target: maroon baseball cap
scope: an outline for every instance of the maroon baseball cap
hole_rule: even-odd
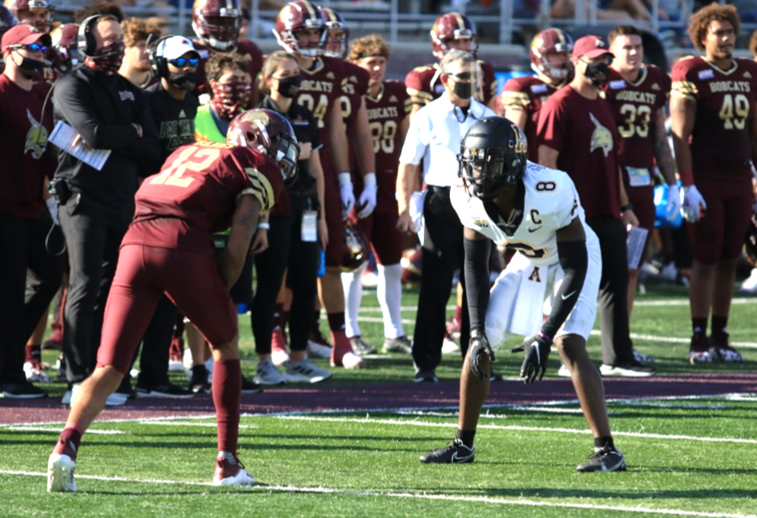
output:
[[[45,46],[50,46],[52,43],[50,35],[43,32],[33,26],[25,24],[19,24],[8,30],[2,37],[1,45],[3,54],[5,54],[9,47],[16,45],[27,45],[35,43],[44,38],[40,43]]]
[[[585,57],[592,59],[607,54],[614,56],[609,50],[609,46],[603,38],[593,35],[587,35],[575,41],[573,48],[572,57],[576,58]]]

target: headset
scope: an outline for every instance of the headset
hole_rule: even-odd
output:
[[[160,37],[153,42],[152,43],[153,34],[150,34],[146,42],[145,47],[149,50],[148,55],[148,59],[151,71],[154,77],[169,77],[168,63],[166,58],[161,54],[159,57],[157,54],[159,45],[166,40],[174,36],[175,35],[169,35]]]
[[[91,57],[95,54],[97,45],[96,40],[92,32],[92,27],[96,25],[97,21],[104,16],[97,14],[89,17],[82,21],[79,27],[77,42],[78,48],[86,57]]]

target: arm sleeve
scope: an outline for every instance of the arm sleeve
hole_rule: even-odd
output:
[[[465,288],[470,321],[470,329],[483,331],[485,327],[485,320],[489,299],[489,260],[492,242],[488,239],[473,240],[465,238],[464,243],[465,258],[464,262]]]
[[[124,124],[108,124],[101,120],[98,112],[97,101],[92,94],[90,87],[72,76],[71,80],[61,82],[55,89],[53,94],[55,109],[67,123],[75,129],[89,146],[95,149],[121,150],[137,139],[137,131],[130,123]]]
[[[559,329],[568,317],[579,297],[585,278],[588,265],[588,255],[585,241],[570,241],[568,242],[558,242],[557,245],[560,264],[564,272],[564,277],[558,292],[555,296],[551,313],[542,327],[542,333],[553,339]]]

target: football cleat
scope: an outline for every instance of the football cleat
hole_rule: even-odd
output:
[[[475,446],[469,448],[460,441],[456,439],[446,447],[436,449],[430,453],[421,456],[420,461],[424,463],[473,463],[475,455]]]
[[[362,358],[361,358],[353,352],[350,351],[343,354],[341,358],[338,359],[332,355],[332,357],[330,365],[333,367],[343,367],[346,369],[357,369],[365,367],[366,361]]]
[[[259,363],[256,369],[256,373],[253,379],[254,383],[261,385],[277,385],[284,384],[286,381],[271,359],[268,359]]]
[[[307,353],[309,357],[317,358],[322,359],[330,359],[331,357],[332,348],[328,345],[324,345],[316,341],[310,340],[309,339],[307,347]]]
[[[69,455],[54,453],[50,455],[48,462],[47,487],[47,492],[77,492],[77,487],[74,475],[75,467],[75,463]]]
[[[333,377],[331,372],[316,365],[306,358],[298,362],[287,364],[283,377],[288,383],[317,383]]]
[[[216,460],[216,466],[213,481],[213,486],[242,487],[249,487],[255,484],[255,479],[246,472],[243,465],[239,460],[236,455],[224,452],[220,452]]]
[[[410,340],[405,336],[394,338],[386,338],[383,347],[383,351],[386,353],[391,353],[395,352],[399,353],[410,354],[412,353],[412,344]]]
[[[620,450],[600,449],[593,454],[586,462],[577,466],[576,470],[579,472],[604,472],[627,471],[627,466],[625,460]]]
[[[710,349],[710,343],[704,332],[695,332],[691,338],[690,349],[688,356],[689,363],[694,364],[707,364],[712,363],[713,359]]]
[[[353,350],[357,355],[362,356],[371,354],[375,354],[377,352],[375,348],[360,336],[356,336],[351,338],[350,339],[350,343]]]
[[[653,367],[647,366],[635,361],[615,365],[601,364],[600,371],[603,377],[648,377],[655,375],[656,371]]]
[[[416,372],[414,379],[414,383],[426,383],[424,382],[433,383],[437,383],[438,379],[436,375],[434,370],[427,370],[421,369]]]
[[[642,353],[635,349],[633,349],[633,355],[635,361],[641,364],[650,364],[655,362],[654,357],[646,354]]]

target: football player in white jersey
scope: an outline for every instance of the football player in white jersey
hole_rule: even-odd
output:
[[[569,369],[583,411],[594,437],[594,454],[576,470],[604,472],[626,470],[626,464],[621,452],[615,448],[609,424],[601,375],[586,353],[586,341],[594,324],[601,269],[601,254],[598,238],[584,222],[584,215],[574,183],[567,174],[528,162],[526,137],[517,125],[502,117],[486,117],[472,126],[461,143],[459,182],[450,192],[452,204],[465,228],[465,273],[471,330],[470,345],[462,368],[457,438],[448,446],[422,456],[420,461],[428,463],[452,463],[473,462],[475,449],[473,443],[481,408],[489,391],[489,375],[495,351],[510,333],[528,336],[522,344],[510,351],[526,353],[519,375],[529,384],[543,378],[552,343],[557,347],[562,361]],[[489,255],[492,240],[498,245],[514,248],[517,253],[489,291]]]

